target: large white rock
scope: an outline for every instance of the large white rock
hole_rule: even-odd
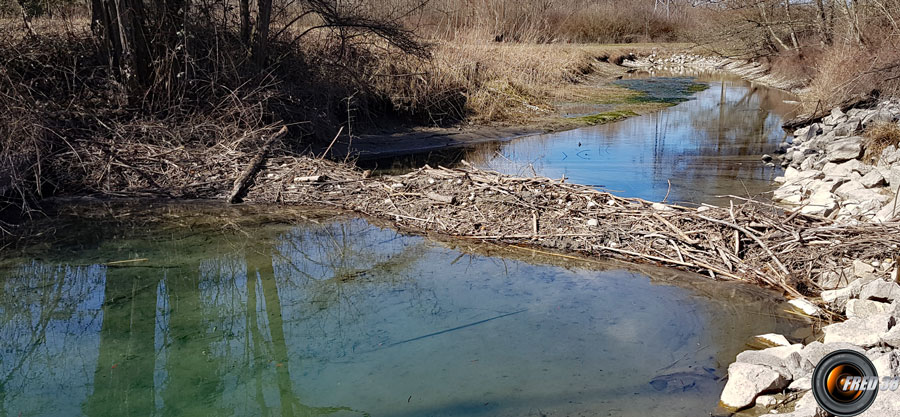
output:
[[[845,307],[848,303],[852,294],[852,290],[848,285],[848,287],[831,290],[826,290],[821,292],[821,297],[828,306],[839,311],[844,311]]]
[[[811,376],[805,376],[794,380],[788,387],[789,390],[796,391],[806,391],[811,390]]]
[[[875,268],[870,264],[858,259],[855,259],[852,264],[853,268],[853,272],[856,277],[862,277],[875,272]]]
[[[853,281],[849,284],[847,288],[851,289],[851,297],[859,297],[862,289],[865,285],[877,279],[874,275],[865,275]]]
[[[825,146],[826,157],[829,162],[841,162],[859,158],[862,154],[862,148],[861,144],[862,138],[858,136],[855,136],[835,141]]]
[[[809,361],[811,364],[816,365],[820,362],[823,357],[834,351],[842,349],[850,349],[861,353],[865,353],[865,350],[858,346],[847,342],[828,343],[824,343],[817,341],[813,341],[803,348],[800,353],[804,360]]]
[[[788,380],[794,379],[793,372],[801,367],[800,362],[802,358],[799,353],[803,347],[802,343],[793,345],[781,346],[773,347],[761,350],[750,350],[742,352],[737,355],[736,362],[753,364],[765,366],[778,372]]]
[[[780,334],[770,333],[759,335],[753,337],[762,344],[772,347],[783,346],[789,346],[790,344],[786,337]]]
[[[720,399],[722,406],[732,410],[739,410],[754,404],[754,400],[759,394],[781,389],[787,386],[787,380],[778,372],[766,366],[746,363],[737,362],[731,364],[728,369],[728,380]]]
[[[885,180],[890,186],[891,190],[896,191],[900,185],[900,161],[896,161],[889,168],[883,168],[881,172],[885,178]],[[897,153],[900,153],[898,150]]]
[[[847,302],[845,313],[848,318],[866,318],[891,312],[892,310],[891,304],[870,300],[852,299]]]
[[[874,189],[865,188],[859,181],[849,181],[837,188],[834,193],[845,200],[853,200],[863,202],[874,201],[883,204],[892,198],[879,192]]]
[[[893,199],[884,204],[882,208],[877,212],[873,219],[874,221],[879,222],[888,222],[895,221],[900,215],[900,203],[896,195]]]
[[[822,172],[828,177],[832,176],[841,177],[849,176],[855,172],[861,175],[865,175],[874,170],[872,166],[863,163],[856,159],[853,159],[840,163],[829,162],[823,167]]]
[[[886,344],[895,348],[900,347],[900,326],[895,326],[881,336],[881,341]]]
[[[860,179],[860,183],[867,188],[873,188],[882,186],[886,184],[885,179],[881,172],[875,169],[873,169],[866,174]]]
[[[837,206],[836,198],[833,194],[825,190],[820,190],[813,194],[809,199],[807,205],[801,208],[801,213],[812,215],[828,216]]]
[[[863,286],[860,291],[859,298],[863,300],[871,300],[892,302],[900,298],[900,285],[894,282],[888,282],[880,279],[876,279]]]
[[[824,339],[825,344],[839,342],[845,342],[868,348],[874,346],[880,342],[881,336],[889,330],[889,323],[895,319],[889,314],[883,314],[864,318],[852,318],[840,323],[837,323],[826,326],[822,329],[825,334]]]
[[[819,308],[816,305],[805,299],[793,299],[787,302],[800,311],[810,316],[818,316],[821,312]]]

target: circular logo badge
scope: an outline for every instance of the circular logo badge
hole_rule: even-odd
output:
[[[812,378],[812,391],[815,399],[820,407],[825,411],[839,417],[851,417],[862,413],[874,402],[878,391],[878,376],[875,368],[871,361],[864,355],[852,350],[837,350],[825,356],[815,368]]]

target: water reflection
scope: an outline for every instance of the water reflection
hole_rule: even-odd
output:
[[[463,251],[374,226],[359,219],[326,219],[295,226],[270,225],[226,233],[221,230],[141,231],[139,240],[105,222],[94,226],[111,237],[76,255],[59,257],[68,248],[54,248],[43,255],[5,261],[0,268],[0,415],[347,415],[648,415],[696,415],[698,410],[712,410],[722,386],[723,371],[750,335],[772,331],[790,332],[799,325],[779,314],[779,302],[767,293],[735,283],[717,283],[680,274],[653,273],[654,277],[621,269],[602,270],[557,266]],[[145,262],[103,264],[113,260],[147,258]]]
[[[699,75],[696,80],[710,84],[710,88],[695,95],[694,99],[661,111],[605,125],[519,139],[499,145],[499,150],[486,149],[474,150],[466,158],[485,167],[507,173],[522,175],[538,174],[555,178],[567,177],[572,182],[595,185],[625,196],[661,201],[668,195],[668,201],[722,203],[713,196],[727,194],[756,195],[770,190],[772,177],[779,175],[779,169],[768,167],[759,159],[762,154],[772,154],[786,135],[781,128],[782,120],[792,113],[794,105],[784,102],[790,98],[786,93],[715,74]],[[622,80],[626,85],[647,82],[643,79]],[[655,88],[642,88],[651,91]]]

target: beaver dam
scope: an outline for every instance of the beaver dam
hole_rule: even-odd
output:
[[[854,259],[883,259],[890,256],[900,242],[900,223],[840,225],[826,218],[813,216],[736,196],[730,207],[688,207],[620,197],[585,186],[566,183],[564,179],[509,176],[463,164],[462,168],[425,167],[403,175],[370,177],[367,172],[346,165],[308,157],[286,158],[271,158],[259,173],[246,199],[256,202],[331,206],[393,221],[400,230],[439,233],[457,237],[527,245],[662,264],[707,274],[714,278],[749,281],[781,289],[794,298],[814,297],[818,292],[817,283],[823,274],[847,268]]]

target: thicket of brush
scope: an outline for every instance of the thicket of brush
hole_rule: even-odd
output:
[[[696,39],[714,51],[723,54],[764,61],[770,63],[772,72],[786,78],[807,80],[809,86],[802,94],[803,103],[809,113],[827,111],[840,104],[871,95],[894,96],[900,89],[900,0],[819,0],[802,2],[779,0],[729,0],[712,7],[705,7],[698,11],[708,17],[701,19],[709,24],[708,37]]]
[[[463,105],[458,91],[418,91],[416,77],[409,69],[427,65],[428,48],[394,16],[357,7],[347,10],[332,2],[311,0],[287,12],[273,7],[273,18],[284,21],[271,24],[263,54],[257,53],[259,22],[250,34],[243,31],[242,14],[225,1],[183,2],[174,12],[168,3],[136,2],[144,14],[125,42],[101,28],[86,8],[71,8],[68,18],[6,19],[0,32],[0,215],[7,219],[29,211],[41,197],[64,191],[79,193],[118,193],[133,189],[200,197],[215,191],[202,185],[215,182],[225,186],[240,168],[240,161],[256,151],[265,133],[276,124],[286,124],[292,131],[284,145],[287,151],[302,151],[311,137],[335,134],[339,126],[365,125],[372,115],[391,113],[425,122],[435,115],[460,112]],[[303,25],[285,20],[292,15],[304,17]],[[165,23],[177,12],[178,21],[173,25]],[[133,49],[123,54],[121,43]]]
[[[876,91],[882,95],[895,95],[900,77],[900,0],[811,1],[749,0],[515,0],[167,0],[0,0],[0,93],[0,216],[27,212],[40,197],[64,191],[78,193],[156,192],[176,196],[210,196],[234,176],[275,125],[289,125],[283,151],[301,152],[314,140],[330,140],[340,127],[346,135],[383,121],[441,125],[462,121],[519,123],[534,113],[551,111],[555,92],[631,52],[654,47],[610,47],[575,43],[692,42],[716,53],[768,61],[774,73],[810,82],[803,101],[813,112]]]

